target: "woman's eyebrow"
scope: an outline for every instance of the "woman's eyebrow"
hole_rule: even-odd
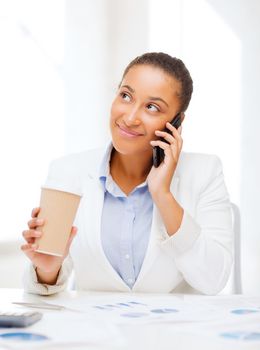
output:
[[[133,88],[132,88],[128,85],[122,85],[121,88],[123,87],[128,89],[131,93],[134,93],[135,92]]]
[[[165,102],[162,98],[158,97],[149,97],[150,100],[155,101],[160,101],[164,103],[168,108],[169,106],[166,101]]]

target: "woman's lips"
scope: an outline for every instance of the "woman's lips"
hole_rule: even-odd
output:
[[[130,129],[128,129],[120,125],[117,125],[119,129],[120,134],[123,136],[130,137],[130,138],[134,138],[143,135],[141,134],[136,132]]]

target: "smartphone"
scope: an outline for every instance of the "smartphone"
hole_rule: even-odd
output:
[[[158,146],[154,146],[156,147],[153,147],[153,163],[154,167],[159,167],[159,166],[163,160],[165,155],[164,152],[165,151]],[[178,113],[172,120],[170,123],[177,129],[180,127],[182,120],[182,113]],[[171,133],[169,129],[167,128],[166,128],[162,131],[167,131],[165,132]],[[167,142],[164,138],[160,138],[162,141]]]

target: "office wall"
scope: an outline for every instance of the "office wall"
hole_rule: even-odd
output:
[[[107,1],[101,0],[94,1],[74,0],[66,0],[65,38],[65,59],[64,63],[65,73],[65,116],[66,138],[66,152],[72,152],[88,148],[93,148],[106,143],[109,139],[108,124],[110,104],[115,93],[124,67],[132,58],[148,49],[147,37],[148,33],[148,0],[139,1],[137,0],[127,1],[111,0]]]
[[[26,266],[26,260],[20,248],[21,241],[12,241],[8,242],[4,241],[6,242],[0,243],[0,287],[15,288],[22,288],[22,280],[23,276]]]
[[[242,267],[244,291],[250,293],[260,292],[260,230],[259,226],[260,190],[259,182],[260,174],[260,159],[259,155],[260,143],[259,133],[260,129],[260,70],[259,66],[260,58],[260,2],[256,0],[247,1],[243,0],[238,1],[234,0],[228,1],[220,0],[218,1],[208,0],[209,2],[230,26],[241,42],[242,52],[242,61],[241,67],[242,71],[241,92],[242,115],[241,126],[241,151],[240,155],[241,163],[241,168],[240,205],[242,217]],[[232,130],[230,130],[230,142],[232,142]],[[233,177],[237,177],[236,172]]]

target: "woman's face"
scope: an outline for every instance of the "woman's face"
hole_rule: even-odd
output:
[[[140,154],[144,152],[148,153],[153,152],[149,141],[157,139],[155,135],[155,130],[160,130],[164,129],[167,121],[171,121],[178,112],[179,102],[180,83],[166,73],[161,69],[150,65],[136,65],[131,68],[125,76],[121,83],[120,87],[111,107],[110,127],[114,147],[119,153],[127,155]]]

